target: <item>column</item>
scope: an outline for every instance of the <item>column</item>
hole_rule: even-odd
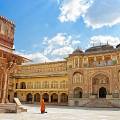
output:
[[[94,56],[94,65],[96,68],[96,56]]]
[[[4,85],[2,90],[3,90],[2,103],[5,103],[6,101],[7,89],[7,84],[8,76],[7,71],[4,71]]]
[[[32,93],[32,103],[34,103],[34,93]]]
[[[60,93],[58,93],[58,94],[58,103],[59,105],[61,101],[60,98],[61,100]]]
[[[51,103],[51,94],[49,94],[49,103]]]

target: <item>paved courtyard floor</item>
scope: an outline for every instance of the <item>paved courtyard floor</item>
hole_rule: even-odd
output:
[[[15,113],[7,114],[9,113],[4,114],[0,114],[0,120],[120,120],[120,109],[117,109],[109,108],[110,109],[104,108],[105,109],[99,108],[100,109],[96,108],[88,108],[72,107],[66,107],[62,106],[64,107],[58,106],[47,106],[46,111],[49,113],[41,114],[40,115],[39,106],[33,105],[25,105],[25,106],[28,110],[28,112],[13,114]]]

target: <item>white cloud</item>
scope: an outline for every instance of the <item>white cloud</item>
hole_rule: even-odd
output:
[[[22,56],[27,58],[31,60],[33,60],[25,64],[41,63],[44,62],[50,62],[52,60],[50,60],[45,56],[41,53],[39,52],[29,54],[22,52],[20,52],[16,51],[15,53]]]
[[[22,56],[27,58],[31,60],[33,61],[26,64],[37,63],[47,62],[56,61],[63,60],[65,56],[66,57],[68,54],[72,53],[75,48],[78,47],[79,43],[80,45],[79,37],[80,39],[80,36],[72,35],[74,36],[70,35],[69,35],[65,33],[59,33],[57,34],[51,38],[45,37],[44,38],[42,43],[44,47],[44,48],[43,52],[39,52],[31,53],[30,54],[23,50],[20,52],[16,52],[16,54],[22,55]],[[37,45],[37,48],[39,44],[37,44],[34,46],[32,47],[36,47]]]
[[[58,34],[51,38],[49,38],[45,37],[43,42],[46,47],[44,51],[44,55],[46,55],[50,56],[54,58],[57,57],[55,58],[59,57],[62,58],[60,57],[64,57],[69,54],[72,53],[72,52],[74,49],[75,48],[78,46],[79,46],[80,42],[79,40],[80,36],[74,36],[74,35],[72,36],[65,33],[58,33]]]
[[[63,2],[61,2],[61,4],[59,8],[60,9],[60,13],[59,17],[58,17],[61,22],[67,22],[71,21],[74,22],[81,17],[83,17],[83,19],[87,26],[91,26],[93,28],[100,28],[104,26],[108,26],[110,27],[117,24],[120,24],[120,0],[63,0]]]
[[[61,12],[61,13],[58,18],[61,22],[65,22],[70,21],[75,22],[81,15],[85,14],[85,13],[90,6],[92,2],[92,0],[63,0],[63,2],[61,2],[60,8],[59,8]]]
[[[115,47],[116,45],[120,44],[120,38],[111,36],[107,36],[97,35],[99,36],[95,36],[91,37],[89,45],[90,46],[103,44],[107,44],[107,43]]]
[[[94,28],[99,28],[105,26],[110,26],[110,27],[112,26],[120,23],[120,0],[95,0],[91,7],[88,9],[84,17],[85,23],[89,26],[93,27]]]
[[[51,54],[52,55],[59,55],[60,56],[67,55],[73,52],[74,49],[71,47],[70,47],[64,46],[66,47],[59,48],[54,50]]]

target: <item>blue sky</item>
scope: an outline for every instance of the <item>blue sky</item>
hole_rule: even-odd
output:
[[[15,22],[16,27],[15,36],[15,48],[17,53],[25,56],[31,59],[35,62],[39,62],[52,61],[60,60],[64,58],[76,48],[79,47],[84,50],[93,45],[98,45],[101,43],[106,44],[107,42],[112,45],[115,46],[120,43],[120,0],[63,0],[22,0],[16,1],[4,0],[0,0],[0,15],[6,17],[11,20]]]

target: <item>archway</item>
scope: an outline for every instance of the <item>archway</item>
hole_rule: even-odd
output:
[[[78,87],[74,89],[74,98],[82,98],[83,91],[82,93],[82,88],[80,88]]]
[[[92,95],[96,95],[96,97],[100,98],[104,98],[107,96],[105,95],[108,91],[109,94],[110,88],[109,77],[104,74],[99,74],[95,75],[92,79]],[[102,95],[103,92],[104,95]],[[106,89],[101,89],[104,88]]]
[[[99,98],[106,98],[107,93],[106,88],[102,87],[99,89]]]
[[[44,93],[42,97],[44,100],[44,102],[49,102],[49,97],[48,93]]]
[[[51,96],[51,102],[56,103],[58,102],[58,95],[55,93],[54,92]]]
[[[38,93],[37,92],[34,96],[34,102],[40,102],[40,94]]]
[[[62,93],[61,96],[61,103],[67,103],[68,101],[68,95],[66,93]]]
[[[26,98],[27,100],[27,102],[32,102],[32,94],[30,93],[28,93]]]

